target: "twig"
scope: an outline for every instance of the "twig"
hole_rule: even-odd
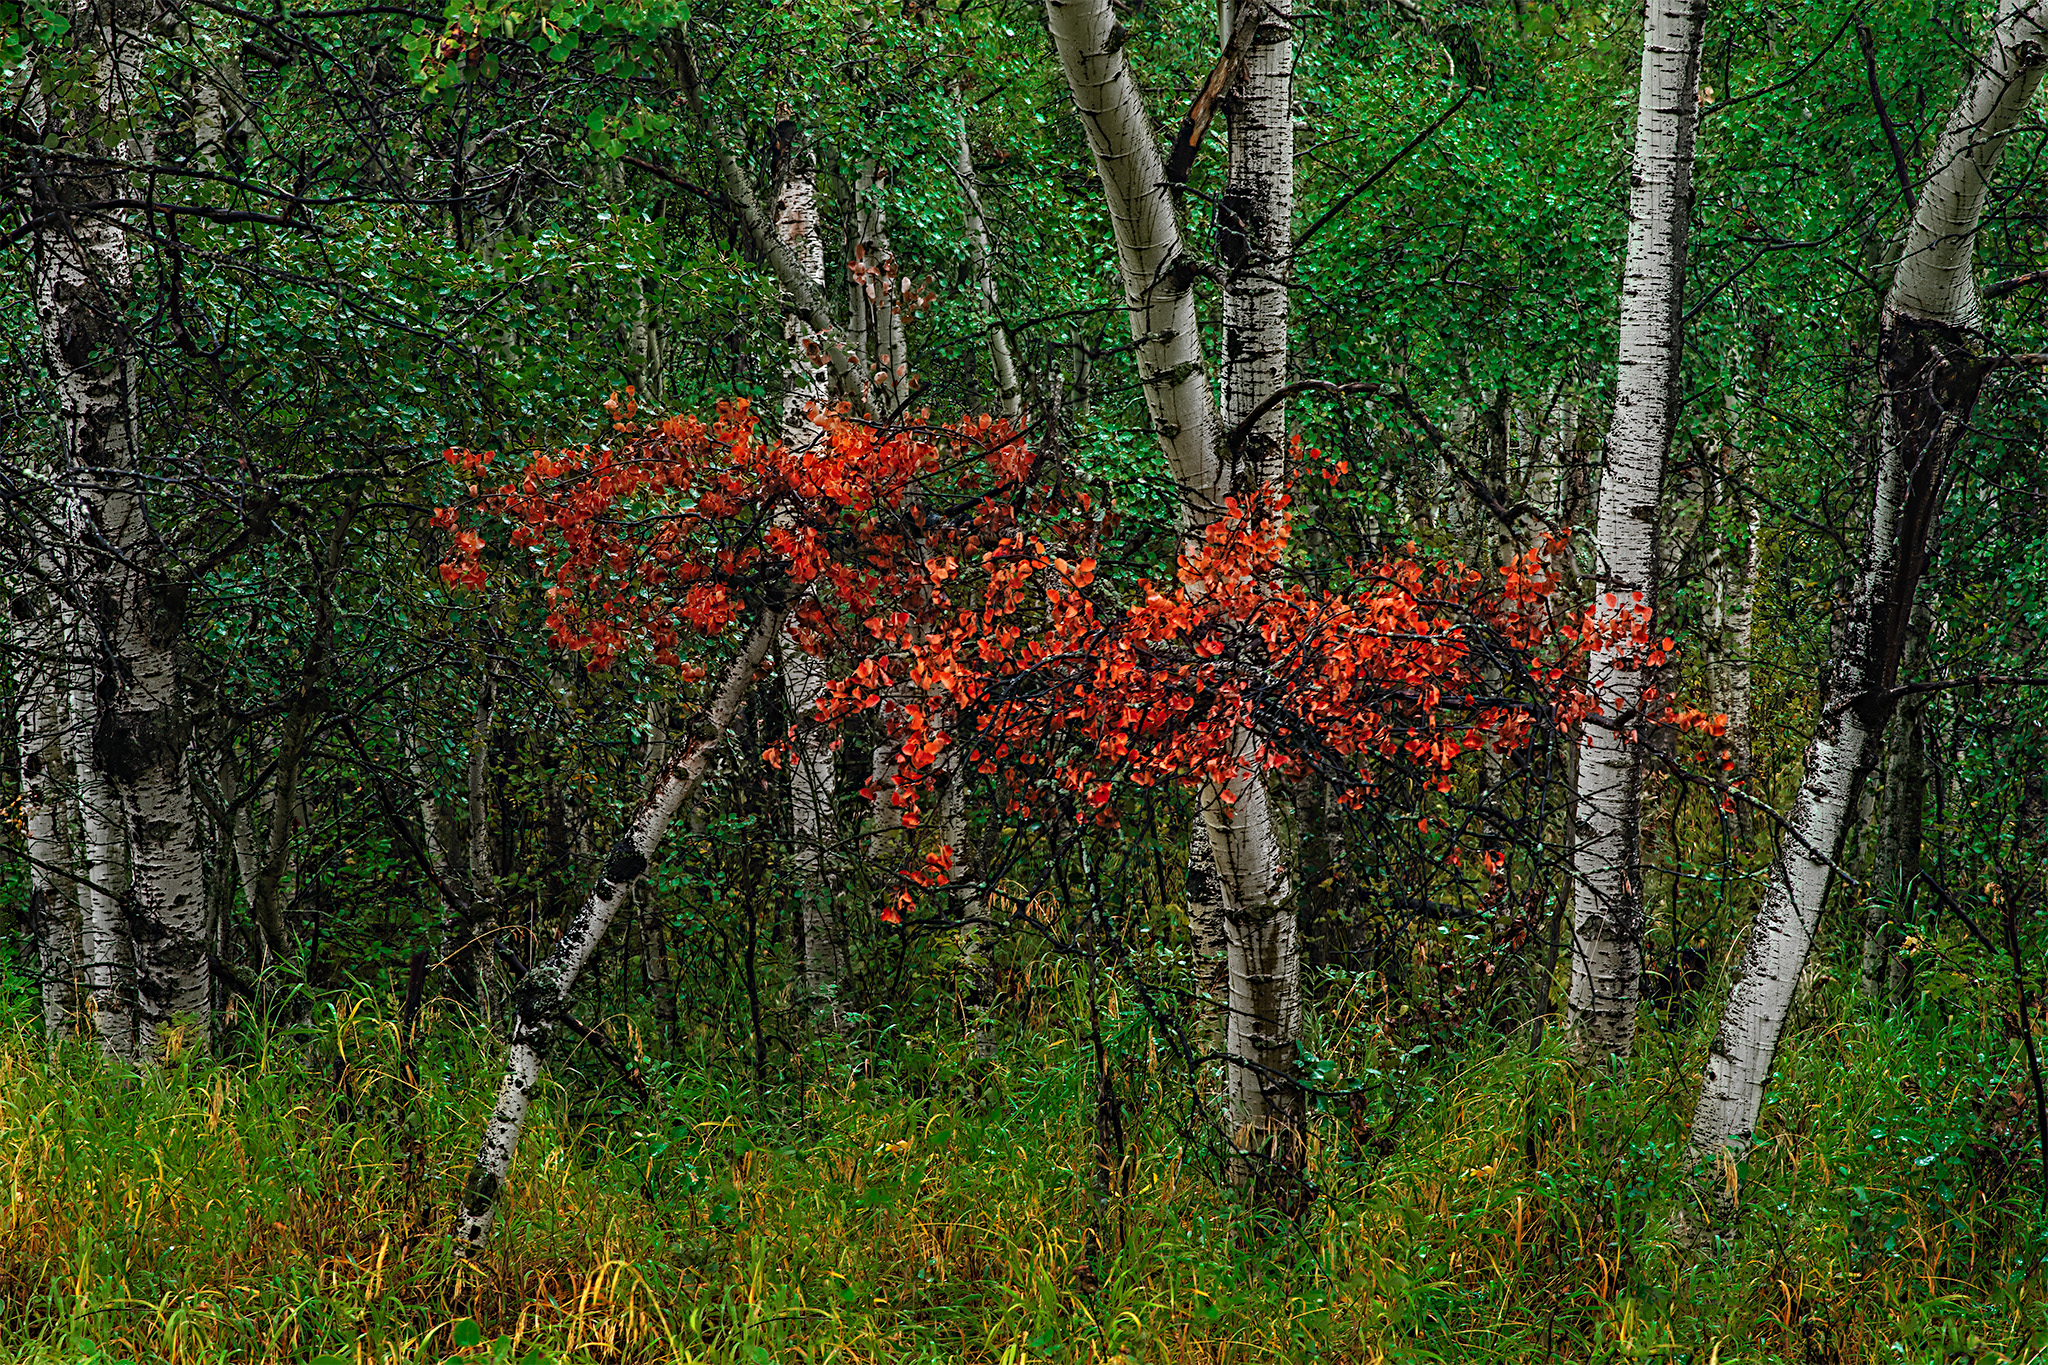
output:
[[[1364,181],[1343,195],[1292,242],[1292,249],[1298,251],[1360,194],[1371,187],[1396,167],[1412,152],[1437,131],[1470,99],[1472,92],[1468,87],[1436,120],[1412,137]]]
[[[1876,51],[1874,39],[1868,26],[1859,18],[1854,21],[1864,60],[1871,97],[1894,162],[1894,167],[1909,213],[1917,213],[1917,198],[1910,169],[1897,132],[1882,93],[1876,63]]]

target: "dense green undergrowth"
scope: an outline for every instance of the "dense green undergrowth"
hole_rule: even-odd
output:
[[[654,1068],[655,1105],[621,1103],[577,1078],[549,1090],[527,1135],[500,1228],[479,1265],[452,1259],[445,1216],[489,1100],[488,1039],[431,1013],[409,1063],[389,1001],[345,997],[300,1030],[263,1035],[235,1065],[185,1061],[148,1080],[111,1073],[82,1050],[51,1060],[25,1024],[0,1037],[0,1358],[25,1361],[1143,1361],[1985,1361],[2034,1359],[2048,1345],[2031,1126],[2017,1120],[2011,1038],[1925,1004],[1914,1018],[1882,1021],[1825,988],[1789,1042],[1753,1159],[1712,1177],[1740,1182],[1739,1228],[1693,1253],[1672,1246],[1672,1214],[1691,1199],[1676,1157],[1698,1072],[1700,1030],[1650,1030],[1626,1074],[1594,1077],[1518,1037],[1467,1050],[1457,1065],[1385,1058],[1371,1098],[1331,1105],[1316,1130],[1317,1201],[1295,1226],[1267,1224],[1217,1188],[1205,1153],[1176,1118],[1185,1089],[1133,1015],[1120,1019],[1129,1163],[1104,1217],[1108,1242],[1092,1259],[1087,1038],[1058,1035],[985,1066],[951,1043],[904,1039],[897,1066],[760,1089],[723,1057]]]

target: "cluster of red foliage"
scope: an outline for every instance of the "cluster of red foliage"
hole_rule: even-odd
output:
[[[636,421],[629,401],[615,407],[611,441],[530,459],[516,477],[487,493],[469,485],[480,508],[510,528],[510,545],[546,584],[552,639],[603,669],[633,648],[694,678],[704,669],[681,663],[682,633],[712,638],[770,593],[796,601],[792,633],[799,648],[833,661],[834,681],[813,720],[832,727],[877,709],[899,749],[896,804],[914,827],[920,794],[966,769],[997,777],[1012,811],[1051,797],[1083,817],[1113,824],[1118,784],[1208,786],[1224,795],[1253,769],[1332,776],[1354,804],[1373,792],[1376,765],[1396,761],[1448,791],[1456,759],[1483,746],[1510,751],[1601,709],[1580,679],[1594,615],[1560,605],[1552,540],[1490,576],[1405,553],[1351,565],[1343,586],[1305,584],[1289,571],[1289,499],[1237,501],[1177,556],[1173,581],[1105,580],[1089,550],[1103,526],[1086,494],[1035,487],[1023,434],[991,420],[883,431],[838,415],[821,416],[822,439],[802,451],[763,438],[745,401],[722,404],[714,420]],[[441,572],[451,586],[482,586],[485,539],[444,510],[457,552]],[[1609,612],[1603,632],[1653,651],[1642,612]],[[952,858],[941,848],[903,876],[921,886],[945,881]],[[491,453],[449,451],[451,464],[480,477]],[[1664,719],[1707,731],[1719,720],[1690,710]]]

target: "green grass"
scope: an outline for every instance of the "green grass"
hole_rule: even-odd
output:
[[[1089,1215],[1085,1040],[1053,1032],[983,1072],[953,1043],[913,1038],[881,1077],[757,1092],[727,1057],[657,1068],[659,1111],[611,1105],[586,1084],[547,1090],[526,1136],[497,1235],[476,1266],[451,1258],[446,1214],[490,1098],[489,1039],[430,1015],[416,1086],[404,1081],[390,1002],[345,998],[314,1028],[265,1040],[233,1067],[186,1061],[149,1080],[112,1074],[82,1050],[51,1061],[27,1026],[0,1035],[0,1358],[28,1362],[824,1361],[1766,1361],[2033,1360],[2048,1343],[2029,1126],[2004,1123],[2012,1040],[1932,1007],[1894,1023],[1827,996],[1788,1040],[1758,1152],[1738,1169],[1744,1213],[1736,1232],[1694,1252],[1672,1246],[1671,1214],[1689,1201],[1677,1160],[1704,1039],[1650,1029],[1625,1076],[1589,1078],[1555,1052],[1497,1041],[1438,1071],[1412,1068],[1399,1079],[1405,1101],[1326,1116],[1312,1156],[1322,1195],[1298,1226],[1273,1227],[1218,1190],[1169,1117],[1180,1082],[1156,1061],[1142,1019],[1120,1018],[1132,1150],[1128,1191],[1112,1207],[1112,1245],[1086,1275],[1081,1230]],[[1380,1023],[1356,1013],[1339,1045],[1367,1066]]]

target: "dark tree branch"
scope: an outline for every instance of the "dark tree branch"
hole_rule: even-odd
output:
[[[1471,97],[1472,91],[1468,88],[1428,126],[1413,136],[1366,179],[1343,195],[1313,223],[1293,240],[1292,249],[1298,251],[1357,197],[1387,175],[1418,147],[1441,128]]]
[[[1917,196],[1909,165],[1882,92],[1876,64],[1876,51],[1874,39],[1868,26],[1858,17],[1855,24],[1864,60],[1868,85],[1875,110],[1890,149],[1895,171],[1909,214],[1917,212]]]
[[[1238,81],[1259,25],[1266,12],[1265,0],[1247,0],[1217,60],[1176,133],[1165,167],[1165,180],[1171,188],[1184,186],[1222,98]]]

